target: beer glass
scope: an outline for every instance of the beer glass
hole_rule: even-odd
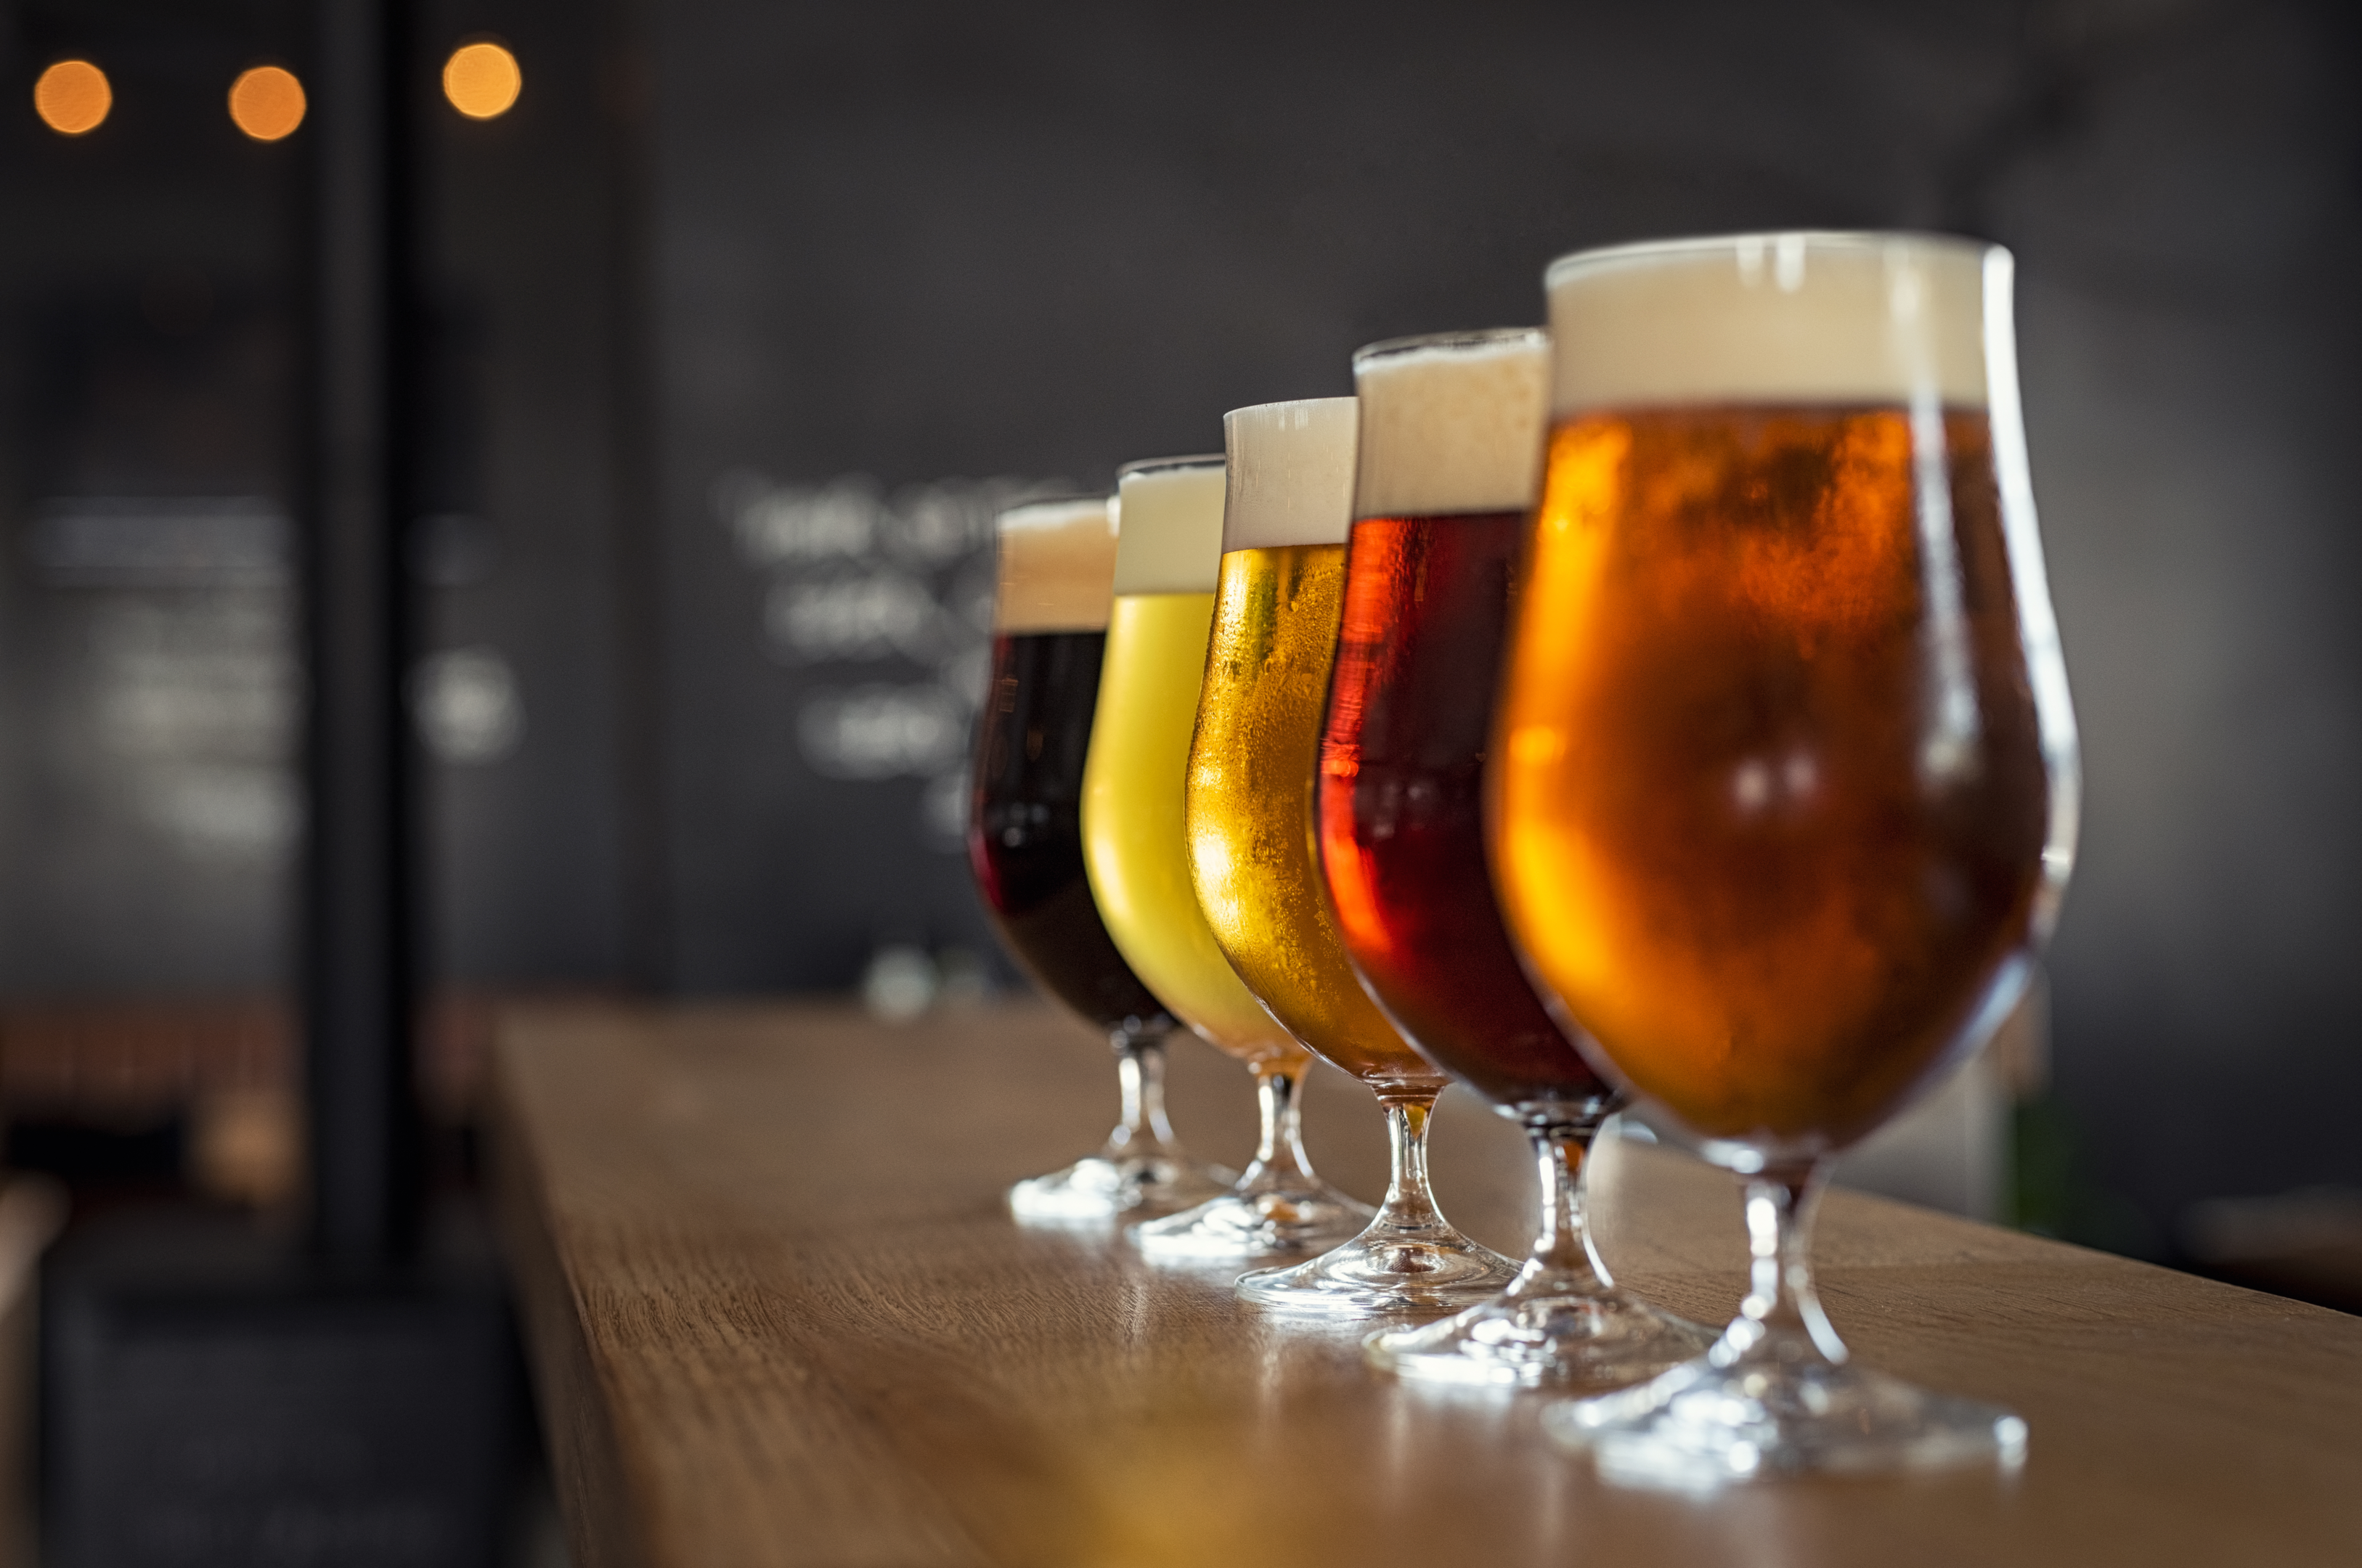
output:
[[[1986,1034],[2013,1004],[2053,922],[2073,853],[2079,791],[2076,739],[2029,487],[2015,370],[2009,253],[1964,240],[1904,236],[1790,234],[1657,244],[1573,255],[1549,269],[1554,428],[1499,701],[1492,779],[1496,888],[1530,972],[1620,1082],[1669,1108],[1741,1182],[1754,1269],[1744,1309],[1709,1353],[1635,1389],[1554,1408],[1551,1430],[1595,1451],[1606,1473],[1688,1484],[1798,1470],[1873,1470],[2023,1454],[2025,1423],[1996,1407],[1926,1392],[1852,1364],[1816,1297],[1807,1264],[1810,1226],[1828,1155],[1862,1137]]]
[[[1300,1144],[1300,1090],[1310,1055],[1246,989],[1216,944],[1190,886],[1183,812],[1188,753],[1210,635],[1222,532],[1225,464],[1216,455],[1133,464],[1120,472],[1120,528],[1112,608],[1084,784],[1082,823],[1089,880],[1109,934],[1132,967],[1185,1023],[1254,1073],[1262,1120],[1258,1154],[1234,1187],[1198,1207],[1133,1227],[1133,1242],[1151,1258],[1220,1261],[1322,1252],[1362,1229],[1373,1210],[1318,1179]]]
[[[1548,336],[1523,328],[1409,338],[1363,348],[1353,358],[1361,428],[1341,634],[1321,746],[1318,804],[1322,865],[1344,944],[1371,998],[1415,1048],[1526,1129],[1540,1170],[1541,1218],[1529,1256],[1504,1292],[1441,1322],[1374,1333],[1365,1343],[1372,1362],[1407,1377],[1462,1383],[1613,1387],[1637,1383],[1705,1349],[1712,1336],[1616,1288],[1587,1246],[1581,1171],[1596,1132],[1619,1100],[1555,1024],[1520,970],[1492,890],[1483,833],[1482,773],[1511,599],[1511,577],[1539,484],[1549,376]]]
[[[1162,1100],[1163,1040],[1175,1025],[1171,1014],[1130,968],[1100,922],[1083,865],[1080,816],[1082,774],[1098,689],[1115,558],[1116,531],[1108,501],[1092,498],[1033,502],[1006,510],[995,520],[999,557],[990,688],[978,728],[967,845],[978,889],[1010,952],[1042,988],[1106,1032],[1116,1054],[1121,1089],[1122,1119],[1100,1152],[1054,1174],[1020,1182],[1009,1192],[1010,1208],[1021,1219],[1088,1221],[1187,1207],[1223,1188],[1232,1175],[1193,1161],[1174,1137]]]
[[[1264,404],[1225,417],[1228,462],[1223,545],[1211,639],[1188,763],[1185,812],[1193,885],[1216,942],[1247,987],[1297,1039],[1370,1087],[1385,1108],[1393,1155],[1388,1192],[1374,1221],[1354,1239],[1305,1264],[1247,1274],[1236,1285],[1242,1297],[1278,1309],[1343,1316],[1459,1309],[1503,1287],[1515,1271],[1507,1261],[1459,1234],[1437,1210],[1425,1176],[1427,1119],[1447,1080],[1408,1045],[1362,990],[1347,957],[1319,867],[1313,809],[1322,712],[1340,626],[1356,429],[1352,398]]]

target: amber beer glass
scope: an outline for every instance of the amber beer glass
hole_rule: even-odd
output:
[[[1100,922],[1085,873],[1079,824],[1082,776],[1098,690],[1117,538],[1108,501],[1095,498],[1036,502],[1004,511],[995,522],[999,560],[990,687],[977,734],[967,845],[978,888],[1010,953],[1043,989],[1105,1032],[1118,1055],[1123,1118],[1100,1152],[1054,1174],[1019,1182],[1008,1195],[1012,1211],[1023,1219],[1094,1221],[1187,1207],[1218,1191],[1231,1177],[1193,1161],[1175,1140],[1162,1101],[1163,1040],[1175,1025],[1169,1011],[1129,967]]]
[[[1868,1470],[2023,1454],[2025,1423],[1997,1408],[1924,1392],[1852,1364],[1815,1297],[1807,1265],[1809,1224],[1827,1157],[1868,1132],[1986,1034],[2017,996],[2055,914],[2072,856],[2079,792],[2075,738],[2032,503],[2018,405],[2008,252],[1962,240],[1881,235],[1780,235],[1652,245],[1570,256],[1549,270],[1554,412],[1545,481],[1500,696],[1493,772],[1496,886],[1532,974],[1621,1081],[1663,1103],[1742,1178],[1755,1270],[1744,1309],[1709,1354],[1628,1392],[1557,1407],[1551,1427],[1617,1472],[1700,1481],[1799,1470]]]
[[[1242,1297],[1280,1309],[1345,1316],[1463,1308],[1504,1286],[1515,1271],[1507,1262],[1459,1234],[1439,1213],[1428,1187],[1424,1157],[1428,1117],[1447,1079],[1408,1044],[1359,987],[1320,875],[1313,812],[1321,716],[1340,627],[1356,430],[1354,401],[1349,397],[1260,405],[1227,415],[1228,491],[1212,635],[1189,758],[1185,806],[1193,886],[1217,943],[1249,989],[1297,1040],[1372,1088],[1385,1108],[1394,1156],[1389,1188],[1376,1217],[1357,1237],[1305,1264],[1246,1274],[1236,1286]]]
[[[1482,773],[1510,605],[1511,577],[1539,483],[1548,400],[1549,343],[1543,331],[1519,328],[1412,338],[1365,348],[1353,358],[1361,431],[1341,635],[1321,746],[1318,804],[1323,867],[1344,944],[1372,998],[1417,1050],[1527,1129],[1540,1169],[1541,1220],[1528,1260],[1505,1292],[1440,1323],[1379,1332],[1365,1342],[1372,1361],[1404,1376],[1461,1383],[1614,1387],[1636,1383],[1704,1349],[1712,1336],[1623,1292],[1607,1280],[1587,1247],[1580,1173],[1597,1130],[1619,1100],[1549,1015],[1518,966],[1492,890],[1483,833]]]
[[[1174,1013],[1206,1040],[1243,1063],[1256,1078],[1262,1125],[1257,1156],[1232,1189],[1193,1209],[1134,1226],[1131,1240],[1151,1259],[1222,1262],[1321,1253],[1363,1229],[1373,1210],[1318,1179],[1301,1145],[1299,1092],[1310,1055],[1246,989],[1215,942],[1191,889],[1184,820],[1185,776],[1211,629],[1224,510],[1224,461],[1213,456],[1133,463],[1118,476],[1122,526],[1115,568],[1115,591],[1084,784],[1082,822],[1086,859],[1098,907],[1119,950]]]

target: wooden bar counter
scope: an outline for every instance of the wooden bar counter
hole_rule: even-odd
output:
[[[1825,1297],[1838,1328],[1866,1363],[1936,1387],[2010,1404],[2031,1423],[2030,1459],[2015,1476],[1981,1469],[1894,1479],[1777,1483],[1702,1497],[1614,1488],[1540,1436],[1540,1396],[1440,1396],[1378,1377],[1360,1362],[1357,1333],[1267,1319],[1231,1298],[1228,1275],[1152,1268],[1116,1238],[1018,1227],[999,1201],[1006,1185],[1093,1148],[1112,1115],[1112,1075],[1104,1047],[1044,1009],[1011,1004],[944,1012],[897,1028],[830,1006],[528,1010],[505,1021],[497,1058],[500,1196],[574,1558],[583,1568],[949,1564],[1137,1565],[1795,1565],[2362,1563],[2362,1320],[1853,1194],[1832,1193],[1819,1228]],[[1596,1162],[1602,1250],[1622,1278],[1698,1320],[1727,1319],[1742,1289],[1737,1204],[1727,1177],[1669,1153],[1627,1145]],[[1518,1245],[1529,1188],[1518,1138],[1470,1103],[1439,1121],[1436,1180],[1447,1211],[1496,1246]],[[1176,1120],[1194,1145],[1236,1159],[1249,1140],[1247,1075],[1193,1042],[1175,1046]],[[1378,1115],[1366,1094],[1341,1080],[1312,1097],[1316,1154],[1331,1176],[1374,1198]]]

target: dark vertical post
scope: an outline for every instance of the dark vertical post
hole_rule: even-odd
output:
[[[315,0],[311,283],[310,469],[303,586],[309,687],[305,748],[308,818],[301,894],[303,992],[315,1241],[323,1259],[337,1269],[367,1271],[399,1258],[410,1239],[416,1202],[418,1132],[412,1063],[415,1005],[412,833],[412,745],[403,690],[409,643],[409,588],[401,543],[410,519],[415,422],[410,366],[414,333],[406,6],[404,0]]]
[[[666,779],[664,589],[660,493],[654,449],[657,425],[657,376],[649,315],[653,289],[648,232],[653,216],[647,30],[651,24],[638,0],[608,0],[597,12],[602,26],[602,121],[607,131],[613,348],[607,445],[611,466],[617,700],[625,973],[635,988],[658,993],[668,988],[674,972]]]

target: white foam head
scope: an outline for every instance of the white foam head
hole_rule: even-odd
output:
[[[1224,415],[1228,479],[1222,550],[1344,542],[1350,534],[1358,428],[1355,398],[1347,397],[1282,402],[1242,408]]]
[[[1595,409],[1723,403],[1938,403],[1971,409],[1988,404],[1983,326],[1985,244],[1947,237],[1865,233],[1788,233],[1670,241],[1582,252],[1558,259],[1545,272],[1554,357],[1552,414],[1560,419]]]
[[[1507,328],[1400,339],[1364,347],[1352,358],[1360,412],[1353,516],[1402,518],[1527,510],[1538,496],[1548,413],[1550,370],[1548,334],[1537,328]]]
[[[994,629],[1002,634],[1104,630],[1108,624],[1117,541],[1113,517],[1107,499],[1096,497],[1040,501],[1011,507],[995,517],[999,563]]]
[[[1148,460],[1128,465],[1119,472],[1119,499],[1124,523],[1119,543],[1113,590],[1117,595],[1213,591],[1219,580],[1224,492],[1224,458],[1208,455]]]

